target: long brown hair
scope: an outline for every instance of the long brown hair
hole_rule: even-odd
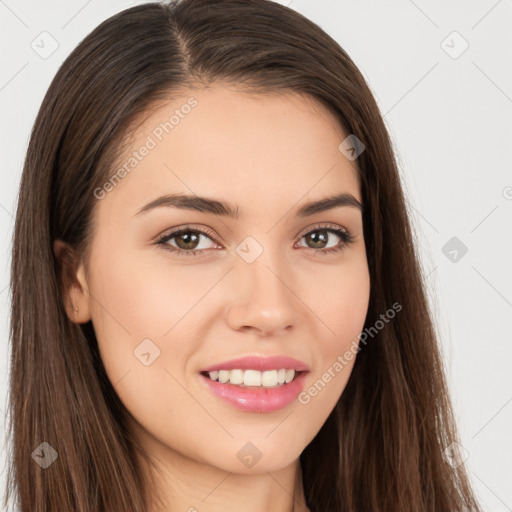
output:
[[[156,101],[171,98],[173,93],[217,81],[239,84],[259,94],[295,92],[310,95],[333,112],[346,133],[355,135],[366,147],[357,159],[364,208],[363,222],[371,284],[370,301],[365,327],[374,326],[392,303],[401,304],[401,312],[360,349],[346,389],[325,424],[301,455],[305,496],[311,511],[380,512],[479,511],[464,465],[446,463],[443,450],[458,439],[437,340],[392,145],[380,112],[363,76],[342,48],[321,28],[293,10],[267,0],[185,0],[131,7],[106,20],[81,42],[61,66],[47,92],[34,125],[21,180],[12,253],[11,377],[8,434],[12,440],[6,501],[13,495],[21,512],[75,511],[84,512],[146,512],[149,498],[135,453],[140,448],[126,427],[126,412],[103,368],[92,324],[75,324],[68,319],[63,291],[63,266],[56,260],[52,243],[59,238],[77,250],[71,257],[85,258],[90,242],[96,188],[107,180],[128,132]],[[34,451],[48,449],[47,443],[58,455],[58,460],[46,469],[35,463]]]

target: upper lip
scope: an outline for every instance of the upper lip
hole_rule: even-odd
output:
[[[250,369],[262,371],[277,369],[292,369],[296,371],[309,371],[308,366],[303,362],[297,359],[282,355],[278,355],[265,357],[253,355],[255,356],[247,356],[218,363],[201,370],[203,372],[208,372],[221,370],[244,369]]]

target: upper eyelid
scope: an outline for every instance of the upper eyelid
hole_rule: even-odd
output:
[[[165,234],[158,235],[158,240],[160,241],[165,239],[169,240],[175,237],[184,232],[191,231],[197,232],[202,235],[203,235],[215,241],[216,235],[208,229],[185,225],[185,226],[181,227],[173,228]]]
[[[328,223],[320,223],[304,229],[300,231],[296,237],[301,238],[310,232],[324,230],[331,231],[342,231],[351,239],[355,238],[354,237],[351,232],[346,228],[337,224],[326,222]],[[338,233],[336,236],[340,236]]]

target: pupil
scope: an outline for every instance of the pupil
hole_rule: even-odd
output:
[[[314,244],[321,243],[319,244],[326,243],[326,231],[316,231],[311,234],[308,237],[312,240]],[[315,233],[320,234],[319,236],[315,235]],[[319,247],[314,247],[317,248]]]
[[[190,247],[189,243],[190,244],[194,245],[195,243],[197,246],[198,240],[199,238],[197,234],[193,233],[194,232],[187,231],[178,236],[177,238],[178,246],[183,245],[185,246],[180,248],[192,249],[196,247]],[[180,244],[180,240],[185,240],[184,244]]]

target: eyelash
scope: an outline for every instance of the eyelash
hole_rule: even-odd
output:
[[[215,242],[215,236],[210,230],[185,226],[166,235],[161,235],[156,245],[162,245],[164,249],[169,251],[175,254],[189,256],[198,256],[211,249],[195,250],[197,249],[185,250],[170,246],[167,242],[172,239],[184,233],[199,233],[209,238]],[[323,255],[335,253],[342,251],[354,241],[354,237],[346,230],[330,225],[319,225],[301,235],[300,239],[311,233],[318,231],[325,231],[338,235],[342,242],[338,246],[325,249],[304,248]]]

